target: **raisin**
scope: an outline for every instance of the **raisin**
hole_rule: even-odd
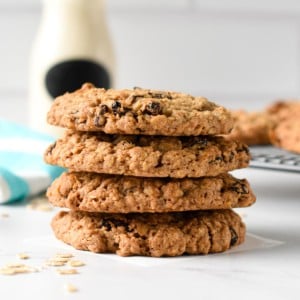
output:
[[[126,109],[124,106],[123,111],[118,112],[119,117],[120,116],[123,116],[128,113],[130,114],[131,113],[131,109],[127,108]]]
[[[196,145],[198,149],[202,150],[206,148],[208,144],[208,142],[207,138],[203,137],[196,137],[190,136],[192,137],[181,137],[181,140],[185,148],[191,147],[195,145]]]
[[[157,102],[151,102],[147,104],[143,112],[144,113],[152,115],[157,115],[161,113],[161,107],[159,103]]]
[[[135,121],[138,122],[138,115],[136,113],[132,113],[132,116]],[[138,128],[137,127],[137,129],[138,129]]]
[[[112,227],[109,220],[103,219],[101,225],[100,226],[105,228],[107,231],[111,231]]]
[[[234,185],[232,185],[229,189],[229,190],[239,193],[239,190],[238,185],[237,187],[235,183]]]
[[[248,146],[244,145],[243,145],[235,151],[239,152],[237,153],[244,152],[247,154],[249,154],[249,150]]]
[[[247,195],[248,191],[247,188],[243,184],[237,183],[233,184],[230,188],[230,190],[240,194],[244,194],[246,193]]]
[[[182,143],[184,148],[188,148],[193,146],[198,143],[198,140],[196,138],[192,137],[182,137],[181,140]]]
[[[120,220],[116,219],[112,219],[111,221],[114,225],[114,226],[118,227],[121,226],[125,226],[128,225],[124,222]]]
[[[157,164],[156,163],[155,168],[158,168],[163,166],[162,160],[162,156],[161,155],[158,159]]]
[[[132,232],[133,230],[129,228],[129,225],[125,222],[121,220],[115,219],[105,219],[105,221],[104,219],[102,223],[103,225],[101,226],[107,226],[107,223],[110,227],[110,229],[107,230],[110,230],[111,229],[111,224],[116,227],[124,227],[125,231],[128,232]]]
[[[99,114],[102,115],[108,112],[109,110],[107,105],[103,104],[100,106],[100,110]]]
[[[144,236],[143,236],[136,232],[136,233],[133,234],[134,237],[137,238],[145,240],[148,239]]]
[[[231,238],[230,242],[230,246],[234,246],[237,242],[238,240],[238,236],[235,230],[231,227],[230,228]]]
[[[114,114],[116,114],[120,113],[121,109],[121,103],[117,101],[114,101],[112,105],[112,110]]]
[[[197,140],[197,144],[199,145],[200,149],[204,149],[208,146],[208,142],[209,142],[207,138],[202,138]]]

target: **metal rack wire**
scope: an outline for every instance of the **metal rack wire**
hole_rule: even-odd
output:
[[[300,155],[270,146],[256,146],[254,147],[250,147],[251,159],[250,163],[250,167],[266,169],[270,169],[283,171],[300,172]]]

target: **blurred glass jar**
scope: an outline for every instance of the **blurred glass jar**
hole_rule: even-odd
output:
[[[29,123],[31,127],[37,130],[55,135],[60,135],[61,129],[46,124],[46,116],[54,98],[67,92],[71,92],[81,87],[83,83],[90,82],[98,87],[111,88],[114,84],[115,61],[112,44],[106,22],[105,9],[105,5],[104,0],[44,0],[42,16],[36,37],[33,46],[30,60],[29,83]]]

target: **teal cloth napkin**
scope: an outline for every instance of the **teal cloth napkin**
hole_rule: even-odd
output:
[[[12,202],[23,199],[29,196],[33,196],[46,190],[52,181],[63,172],[63,168],[47,165],[43,160],[43,155],[48,145],[53,142],[53,138],[49,136],[34,131],[26,127],[0,119],[0,204]]]

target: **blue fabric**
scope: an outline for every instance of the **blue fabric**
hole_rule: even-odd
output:
[[[49,144],[53,142],[53,138],[49,136],[34,131],[26,127],[0,119],[0,203],[7,203],[22,199],[44,191],[54,179],[62,173],[63,169],[59,167],[47,165],[43,160],[43,154]]]
[[[27,183],[21,178],[17,176],[5,169],[1,168],[0,169],[0,174],[7,184],[8,187],[10,192],[10,196],[9,199],[4,199],[4,201],[9,201],[7,200],[13,201],[17,200],[25,198],[24,197],[24,195],[28,195],[29,193],[29,188]]]

